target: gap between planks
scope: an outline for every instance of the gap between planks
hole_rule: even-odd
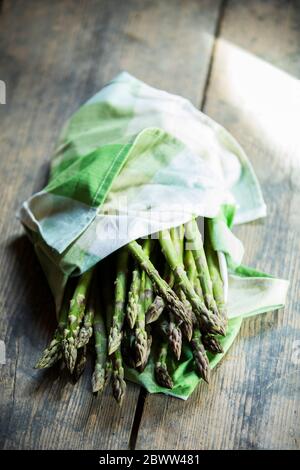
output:
[[[225,13],[227,2],[227,0],[222,0],[221,4],[220,5],[219,14],[216,22],[216,26],[214,36],[214,41],[210,58],[207,75],[203,91],[202,99],[200,104],[199,107],[200,110],[204,110],[206,102],[207,94],[209,88],[212,72],[213,65],[215,54],[217,41],[220,35],[221,28]]]
[[[209,88],[213,65],[217,41],[220,36],[220,34],[227,4],[227,0],[222,0],[220,5],[219,12],[214,33],[214,40],[211,53],[205,82],[201,101],[199,105],[199,109],[203,110],[205,106],[207,94]],[[135,450],[137,440],[140,426],[144,410],[145,403],[149,393],[142,387],[139,394],[133,422],[129,442],[129,450]]]

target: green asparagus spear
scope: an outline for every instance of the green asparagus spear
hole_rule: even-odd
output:
[[[188,250],[184,250],[184,266],[189,280],[194,286],[194,281],[196,277],[196,267],[192,253]],[[181,296],[182,296],[181,300],[185,303],[187,307],[185,308],[190,308],[192,320],[192,324],[196,326],[197,320],[192,310],[192,306],[191,305],[186,298],[183,292],[181,290]],[[184,335],[187,337],[188,341],[191,341],[192,337],[193,331],[192,329],[187,331],[185,325],[182,325],[182,330]],[[198,293],[195,288],[196,293],[199,294]]]
[[[175,249],[180,260],[182,259],[184,250],[184,224],[180,226],[175,228],[174,227],[170,229],[169,233]]]
[[[187,299],[182,289],[178,289],[178,295],[180,299],[185,307],[187,313],[191,319],[191,323],[181,323],[181,329],[184,335],[190,343],[192,337],[193,331],[193,325],[195,322],[195,316],[193,312],[192,307],[190,303]]]
[[[100,300],[97,296],[94,300],[94,322],[93,320],[94,333],[95,347],[96,357],[93,375],[92,376],[92,387],[93,393],[101,392],[104,388],[106,380],[105,381],[107,358],[107,335],[104,317],[103,316],[103,311],[100,304]]]
[[[173,382],[171,377],[168,371],[166,362],[168,351],[168,345],[167,341],[162,341],[160,345],[160,348],[158,358],[155,364],[155,377],[156,381],[160,386],[165,387],[171,389],[173,388]]]
[[[117,279],[115,288],[113,305],[108,297],[108,292],[105,295],[107,301],[106,310],[106,318],[107,330],[111,332],[113,327],[116,326],[121,329],[116,323],[116,312],[120,313],[121,325],[123,324],[125,310],[124,309],[126,293],[126,276],[127,260],[128,254],[126,249],[122,249],[122,251],[119,255],[117,265]],[[112,387],[113,395],[119,404],[121,404],[125,395],[126,389],[126,383],[124,379],[124,371],[121,350],[121,336],[116,349],[111,354],[109,351],[109,360],[111,361],[111,365]],[[109,373],[110,366],[108,361],[107,364],[107,372]]]
[[[143,270],[141,277],[138,314],[136,321],[135,335],[136,339],[135,345],[136,351],[136,367],[140,367],[141,365],[145,363],[148,348],[147,345],[147,334],[145,324],[145,305],[146,299],[145,294],[147,283],[147,273]],[[146,239],[144,243],[143,249],[146,256],[149,257],[151,249],[151,239]]]
[[[157,295],[156,296],[146,312],[146,324],[149,324],[154,322],[159,318],[163,311],[165,307],[165,303],[161,296]]]
[[[127,267],[128,259],[128,251],[123,248],[120,252],[118,257],[117,264],[117,271],[115,285],[115,294],[114,307],[112,319],[112,324],[110,330],[108,342],[108,351],[110,355],[118,349],[120,345],[122,336],[122,330],[125,314],[126,288]]]
[[[147,351],[144,358],[144,361],[140,366],[138,370],[140,371],[138,372],[143,372],[146,366],[147,365],[151,350],[152,342],[152,336],[150,332],[151,331],[147,331]]]
[[[126,313],[128,322],[131,329],[133,329],[135,325],[136,319],[138,314],[139,304],[139,297],[141,278],[141,274],[139,269],[136,265],[132,273],[132,279],[128,295],[128,300]]]
[[[147,275],[146,278],[145,286],[144,303],[144,309],[146,313],[149,307],[152,303],[153,299],[153,286],[151,281],[149,277]]]
[[[195,261],[192,253],[190,250],[186,250],[184,260],[185,267],[190,281],[194,283],[194,288],[198,296],[203,300],[203,294],[199,278],[197,276],[197,271]],[[222,353],[223,351],[222,347],[218,340],[215,336],[207,334],[205,331],[201,334],[201,340],[206,350],[215,354],[218,353]]]
[[[44,368],[48,368],[55,364],[62,356],[62,343],[64,335],[64,330],[66,326],[67,322],[71,295],[72,297],[73,290],[69,282],[65,289],[64,297],[62,303],[58,318],[59,318],[58,325],[55,331],[52,339],[47,347],[43,352],[35,367],[40,369]]]
[[[105,323],[104,328],[105,326],[106,336],[110,330],[112,322],[113,308],[113,300],[114,292],[113,296],[109,288],[110,284],[110,280],[108,276],[103,276],[101,284],[101,297],[103,300],[102,310],[103,314],[103,318]],[[108,346],[106,350],[107,357],[105,367],[105,385],[111,382],[112,375],[112,357],[108,355]],[[107,343],[109,341],[106,339]],[[101,306],[99,301],[100,308]]]
[[[146,324],[149,324],[154,322],[159,318],[163,311],[165,307],[165,303],[163,299],[160,295],[156,295],[153,301],[148,308],[146,312]],[[174,276],[167,263],[165,263],[163,278],[169,285],[172,289],[173,288],[174,282]]]
[[[220,316],[223,320],[226,325],[227,323],[227,312],[226,305],[224,297],[223,282],[220,272],[219,267],[219,263],[217,253],[213,248],[211,243],[209,231],[208,221],[206,221],[205,228],[205,233],[206,233],[204,246],[207,260],[208,267],[211,278],[212,284],[212,288],[215,301],[217,305],[218,312]]]
[[[173,313],[169,313],[169,316],[163,319],[160,323],[160,327],[163,334],[165,335],[174,354],[178,361],[180,359],[182,346],[182,335],[181,330],[178,324],[174,319]]]
[[[125,395],[126,389],[126,383],[124,379],[124,371],[122,357],[120,349],[117,349],[112,355],[112,366],[113,364],[112,373],[112,383],[113,395],[117,402],[121,405]]]
[[[56,362],[60,360],[62,356],[62,352],[61,343],[63,336],[57,327],[52,339],[47,347],[43,352],[40,358],[34,367],[36,369],[40,369],[52,367]]]
[[[73,373],[77,357],[77,349],[76,342],[79,334],[80,324],[84,314],[88,293],[93,273],[93,268],[85,273],[80,277],[71,301],[70,304],[70,309],[68,315],[68,322],[64,331],[63,350],[67,366],[71,373]]]
[[[186,249],[184,253],[184,264],[187,275],[190,281],[190,282],[194,284],[195,280],[197,277],[197,270],[195,262],[192,251],[188,249]]]
[[[201,334],[199,328],[195,327],[193,332],[193,336],[191,341],[191,345],[193,353],[196,369],[201,378],[203,378],[208,384],[210,376],[210,368],[208,359],[203,345],[201,339]]]
[[[160,295],[173,313],[178,316],[181,320],[189,323],[191,321],[186,313],[183,305],[174,292],[166,282],[161,277],[149,259],[145,254],[143,248],[135,241],[128,244],[128,248],[132,254],[139,263],[141,267],[145,270],[148,275],[153,283],[155,288]]]
[[[162,250],[174,274],[177,283],[184,293],[190,303],[191,303],[193,310],[197,316],[199,321],[206,330],[212,333],[224,334],[224,327],[218,317],[208,310],[204,303],[196,293],[192,284],[189,280],[183,266],[177,254],[171,239],[169,231],[164,230],[159,233],[159,239]],[[188,323],[191,323],[190,318]]]
[[[152,282],[148,275],[147,276],[145,272],[145,277],[144,298],[144,310],[146,313],[153,300],[153,287]],[[156,259],[157,259],[155,250],[153,254],[153,240],[150,239],[152,238],[148,238],[144,243],[144,244],[143,248],[149,258],[151,253],[151,257],[153,260],[152,262],[155,266]]]
[[[224,352],[222,347],[220,343],[216,337],[212,335],[206,334],[205,334],[201,336],[201,338],[204,348],[208,351],[214,354],[220,354]]]
[[[192,245],[192,252],[195,260],[197,271],[200,281],[202,290],[204,295],[204,299],[207,306],[214,314],[218,315],[218,311],[216,303],[213,294],[212,282],[210,276],[206,256],[203,245],[202,238],[195,218],[186,224],[186,235],[188,240]]]
[[[185,307],[187,312],[191,319],[191,322],[182,324],[182,331],[185,337],[190,341],[192,337],[193,331],[193,316],[194,316],[190,302],[188,301],[184,292],[178,285],[175,291]],[[170,236],[178,256],[179,262],[183,265],[184,249],[184,226],[182,225],[178,227],[170,229]]]
[[[206,350],[214,354],[221,353],[223,352],[223,349],[221,345],[216,336],[209,334],[205,331],[201,331],[201,327],[200,329],[201,333],[201,340]],[[203,294],[199,278],[196,277],[194,283],[195,290],[199,296],[199,297],[203,298]]]
[[[80,329],[76,343],[76,346],[78,349],[83,347],[83,346],[87,345],[90,339],[93,334],[93,325],[94,311],[93,309],[89,304],[84,315],[83,322],[83,324]]]

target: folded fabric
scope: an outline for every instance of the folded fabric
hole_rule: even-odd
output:
[[[228,334],[222,342],[226,351],[237,334],[243,316],[264,311],[284,304],[287,283],[240,267],[243,255],[243,246],[230,230],[231,224],[247,222],[266,215],[266,208],[256,176],[246,155],[234,138],[222,127],[195,108],[186,99],[153,88],[123,72],[80,108],[70,119],[63,130],[51,163],[51,172],[47,186],[24,203],[19,213],[19,217],[32,241],[53,293],[58,311],[68,277],[81,274],[119,248],[131,241],[166,228],[178,226],[196,216],[211,218],[210,230],[214,248],[219,251],[223,278],[228,288],[229,311],[232,317]],[[183,361],[176,373],[175,384],[171,394],[185,398],[191,393],[198,379],[191,369],[191,358],[187,350]],[[128,377],[143,384],[150,392],[161,391],[152,379],[151,365],[141,374],[127,370]],[[221,358],[217,356],[211,359],[213,365]],[[227,280],[227,265],[231,271]]]

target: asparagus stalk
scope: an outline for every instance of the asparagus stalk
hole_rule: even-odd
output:
[[[86,345],[87,345],[90,339],[93,334],[93,326],[94,310],[92,306],[88,304],[88,307],[84,315],[82,328],[81,326],[76,343],[76,347],[79,348],[77,349],[82,348]]]
[[[186,312],[183,304],[178,298],[170,286],[161,277],[149,259],[145,254],[143,248],[135,241],[128,244],[128,248],[132,254],[139,263],[143,270],[145,270],[148,275],[153,283],[157,291],[161,296],[172,312],[176,315],[183,321],[190,323],[190,319]]]
[[[196,267],[193,256],[190,250],[185,250],[184,253],[184,266],[189,280],[194,286],[194,282],[197,274],[196,271]],[[182,301],[187,303],[187,308],[190,308],[192,319],[192,324],[195,325],[197,324],[197,320],[192,310],[192,306],[191,305],[188,301],[184,295],[183,291],[182,294],[185,298],[186,299],[182,299]],[[193,332],[193,330],[189,331],[185,331],[186,327],[182,325],[183,332],[186,337],[187,337],[189,341],[191,341]],[[196,293],[199,295],[199,294],[195,288]]]
[[[127,259],[128,255],[127,250],[122,249],[118,259],[117,273],[117,277],[114,296],[114,306],[109,301],[106,307],[106,316],[107,330],[111,332],[114,325],[116,325],[116,310],[120,313],[121,325],[123,324],[124,316],[124,309],[126,293],[126,278]],[[121,336],[116,349],[111,354],[109,351],[109,361],[106,365],[106,371],[109,376],[111,366],[112,386],[113,396],[119,404],[121,404],[125,395],[126,389],[126,383],[124,379],[124,372],[122,356],[120,348],[121,348]],[[108,297],[106,292],[105,297]],[[117,326],[121,329],[122,327]]]
[[[77,357],[77,348],[76,343],[79,332],[80,324],[84,314],[88,293],[93,273],[93,268],[85,273],[80,277],[76,288],[70,303],[70,309],[68,315],[68,322],[64,331],[63,349],[67,366],[71,373],[73,373]]]
[[[141,279],[139,301],[139,307],[136,322],[135,336],[136,338],[135,344],[136,354],[136,367],[138,367],[145,363],[148,348],[147,345],[147,334],[145,324],[145,305],[146,299],[147,275],[144,270],[141,275]],[[146,238],[143,249],[146,256],[149,257],[151,249],[151,240]]]
[[[104,279],[104,289],[102,290],[102,294],[104,299],[105,309],[105,316],[104,314],[105,320],[106,332],[109,332],[111,327],[112,321],[113,310],[111,297],[109,294],[109,289],[107,279]],[[112,377],[113,366],[112,361],[112,356],[108,356],[108,351],[106,351],[107,353],[106,363],[105,366],[105,384],[109,383]]]
[[[153,300],[153,285],[151,280],[148,275],[147,276],[145,272],[145,276],[144,297],[144,310],[146,313]],[[155,266],[156,258],[156,251],[153,253],[153,240],[150,239],[152,238],[148,238],[144,243],[143,247],[146,254],[150,259],[150,255],[151,253],[152,262]]]
[[[204,348],[208,351],[214,354],[220,354],[224,352],[222,347],[220,343],[216,337],[212,335],[207,334],[203,334],[201,338]]]
[[[146,276],[144,296],[144,309],[146,313],[148,309],[152,303],[153,299],[153,286],[149,276]]]
[[[149,307],[146,313],[146,324],[149,324],[154,322],[159,318],[163,311],[165,307],[165,303],[161,296],[157,295],[156,296],[154,300]]]
[[[126,313],[128,322],[131,329],[134,328],[139,308],[139,296],[141,280],[141,274],[139,268],[136,266],[132,273],[132,279],[131,284],[128,295],[128,300]]]
[[[112,311],[113,313],[111,294],[110,296],[109,289],[107,279],[104,279],[102,284],[103,290],[101,290],[101,294],[103,297],[104,302],[103,303],[103,312],[104,330],[106,337],[106,356],[104,382],[104,386],[108,384],[111,380],[113,367],[112,364],[112,356],[108,356],[108,333],[110,329],[112,321]],[[99,303],[99,307],[101,307],[100,302]]]
[[[106,380],[105,378],[106,374],[107,354],[107,336],[105,324],[98,296],[95,300],[94,309],[94,320],[93,324],[94,328],[94,333],[95,347],[96,357],[93,375],[92,376],[92,387],[93,393],[101,392],[104,388]]]
[[[167,341],[162,341],[160,345],[160,348],[158,358],[155,364],[155,378],[157,382],[160,386],[165,387],[171,389],[173,388],[173,382],[171,377],[168,371],[166,362],[168,351],[168,345]]]
[[[115,285],[115,298],[114,307],[108,342],[108,351],[110,355],[118,349],[120,345],[122,336],[122,328],[124,320],[125,314],[126,286],[127,269],[128,257],[128,252],[126,249],[122,249],[119,254],[117,264],[117,271]]]
[[[140,365],[139,370],[139,372],[143,372],[146,366],[147,365],[151,350],[152,342],[152,336],[149,331],[148,333],[147,331],[147,350],[145,355],[144,362]]]
[[[193,246],[192,252],[195,260],[197,271],[200,281],[202,290],[204,295],[204,299],[207,306],[214,314],[218,315],[218,311],[216,303],[213,294],[212,282],[210,276],[206,256],[203,245],[202,238],[195,218],[186,224],[186,234],[189,241]]]
[[[40,369],[49,368],[53,366],[57,362],[61,359],[62,355],[61,343],[63,336],[57,327],[52,339],[47,347],[43,352],[40,358],[37,362],[34,367],[36,369]]]
[[[175,249],[179,258],[182,259],[184,250],[184,224],[180,226],[175,228],[174,227],[170,229],[169,234],[170,232],[170,237],[173,243]]]
[[[227,323],[227,312],[226,305],[224,297],[223,282],[220,272],[219,267],[219,263],[217,253],[213,248],[211,242],[209,234],[208,222],[206,222],[205,250],[209,272],[211,277],[213,294],[217,307],[218,312],[220,316],[223,320],[226,325]]]
[[[205,331],[203,332],[201,331],[202,336],[201,337],[202,342],[206,350],[214,354],[221,353],[223,353],[223,349],[220,343],[216,337],[210,334],[209,334]],[[194,286],[196,291],[201,298],[203,298],[203,294],[199,278],[196,277]]]
[[[180,325],[183,333],[186,338],[190,342],[192,337],[193,331],[193,323],[195,323],[195,316],[192,310],[192,307],[190,303],[187,299],[182,289],[179,289],[178,295],[183,304],[184,305],[187,312],[191,319],[191,323],[183,323]]]
[[[179,360],[181,355],[182,343],[182,335],[181,330],[178,324],[174,321],[174,317],[170,312],[169,314],[169,319],[164,319],[160,324],[160,326],[161,330],[168,340],[170,346],[176,358]]]
[[[180,327],[181,320],[177,321],[174,317],[170,311],[169,313],[169,321],[166,320],[161,323],[162,330],[167,337],[170,346],[177,359],[179,360],[181,355],[182,341],[182,335]],[[183,250],[183,239],[184,233],[182,230],[183,226],[176,228],[170,228],[170,235],[179,259],[181,259]],[[185,306],[186,308],[186,312],[190,312],[190,306],[186,304],[186,299],[182,290],[180,288],[178,291],[178,296]],[[185,327],[183,329],[188,336],[192,336],[192,327],[191,323],[184,323]],[[174,284],[174,276],[172,276],[173,282]]]
[[[194,285],[195,280],[197,277],[197,270],[195,262],[192,251],[188,249],[186,249],[184,253],[184,264],[187,275],[191,283],[192,282]]]
[[[176,250],[179,260],[181,264],[183,263],[184,249],[184,226],[182,225],[178,227],[170,229],[170,236]],[[193,313],[191,305],[189,301],[188,301],[184,292],[180,287],[176,292],[184,305],[188,314],[190,315],[191,321],[189,324],[186,323],[182,325],[182,330],[185,337],[190,341],[192,337],[193,331]]]
[[[146,312],[146,323],[149,324],[154,322],[159,318],[163,311],[165,307],[165,303],[162,297],[158,295],[157,294],[152,303],[151,303]],[[163,278],[169,285],[172,289],[173,288],[174,282],[174,276],[167,263],[165,263],[165,266]]]
[[[209,384],[210,372],[210,368],[208,359],[203,345],[201,339],[201,334],[199,328],[194,328],[192,340],[191,341],[191,345],[193,353],[196,369],[201,378],[203,378]]]
[[[190,250],[186,250],[185,255],[185,268],[186,266],[188,276],[191,282],[193,282],[195,290],[199,297],[203,300],[203,294],[199,278],[197,276],[197,271],[195,261],[192,253]],[[217,338],[204,332],[201,337],[201,340],[205,349],[214,354],[218,353],[222,353],[223,351],[222,347]]]
[[[64,333],[63,333],[67,323],[70,300],[72,294],[70,282],[66,287],[64,296],[59,314],[59,318],[58,325],[55,331],[52,339],[47,347],[43,352],[35,367],[39,369],[48,368],[55,364],[62,356],[62,344]]]
[[[126,383],[124,379],[124,371],[122,357],[120,349],[117,349],[112,356],[112,383],[113,395],[117,402],[121,405],[125,395],[126,389]]]
[[[218,317],[208,310],[204,303],[196,293],[192,284],[188,278],[183,265],[177,255],[168,230],[162,230],[159,235],[159,239],[162,250],[174,274],[175,280],[184,293],[188,300],[192,306],[193,310],[197,316],[199,322],[201,323],[202,327],[211,333],[215,333],[224,334],[224,327]],[[188,323],[191,323],[190,318]]]

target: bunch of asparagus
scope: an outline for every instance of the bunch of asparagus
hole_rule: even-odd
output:
[[[75,287],[67,286],[62,304],[57,328],[51,341],[36,364],[36,368],[47,368],[62,359],[76,381],[83,372],[87,357],[88,346],[94,349],[95,364],[92,379],[92,388],[94,393],[101,392],[110,380],[113,394],[117,402],[121,403],[125,394],[124,364],[141,372],[146,368],[151,351],[155,361],[154,370],[155,380],[161,387],[173,388],[172,375],[176,362],[180,360],[183,342],[189,346],[193,354],[195,371],[208,383],[210,376],[210,369],[207,352],[215,354],[223,353],[218,337],[226,334],[227,319],[222,280],[219,269],[217,254],[212,247],[206,220],[204,245],[195,219],[182,226],[160,232],[155,239],[148,238],[139,242],[133,241],[117,253],[114,289],[107,287],[100,293],[99,287],[103,282],[98,280],[97,266],[80,276]]]

